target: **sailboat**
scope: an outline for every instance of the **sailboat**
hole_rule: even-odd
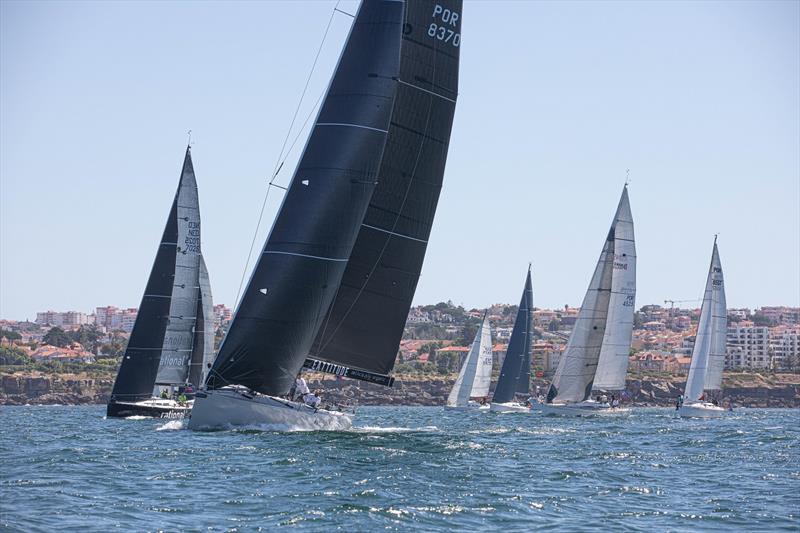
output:
[[[199,386],[207,363],[213,356],[213,309],[209,278],[201,252],[199,207],[197,187],[191,156],[191,149],[187,146],[179,183],[150,275],[126,349],[107,406],[107,417],[143,416],[165,418],[184,418],[191,409],[191,385]],[[187,401],[176,400],[181,394],[187,397]]]
[[[364,0],[360,5],[346,43],[306,145],[268,237],[202,391],[197,394],[189,429],[212,429],[252,425],[325,430],[346,429],[352,425],[352,413],[309,405],[286,397],[301,368],[392,386],[391,372],[421,269],[441,187],[457,95],[461,0],[416,1]]]
[[[528,400],[530,389],[531,348],[533,330],[532,325],[533,299],[530,265],[529,266],[517,316],[515,321],[498,381],[492,399],[490,406],[491,411],[502,412],[529,412],[529,406],[524,403]],[[518,396],[524,397],[523,401],[518,401]]]
[[[480,408],[490,408],[469,398],[484,398],[488,395],[491,379],[492,367],[493,363],[490,324],[485,313],[483,318],[476,334],[470,350],[463,364],[457,379],[447,399],[446,407],[452,409]]]
[[[619,407],[602,394],[596,399],[592,398],[592,389],[609,390],[624,389],[630,348],[635,304],[635,274],[636,258],[633,223],[626,183],[623,191],[615,215],[577,318],[544,403],[537,406],[543,414],[571,416],[628,415],[629,409]]]
[[[678,415],[682,417],[699,417],[706,418],[722,416],[726,411],[715,402],[708,401],[708,391],[720,391],[726,351],[727,335],[727,310],[723,274],[715,236],[710,266],[706,283],[699,322],[683,399],[678,409]]]

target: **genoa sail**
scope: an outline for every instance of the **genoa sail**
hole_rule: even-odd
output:
[[[530,268],[529,268],[516,319],[513,328],[497,385],[492,399],[493,403],[504,403],[511,402],[517,394],[528,394],[530,385],[530,373],[532,332],[533,295]]]
[[[685,401],[690,402],[698,401],[703,395],[705,390],[716,390],[721,387],[722,371],[724,365],[727,325],[727,315],[722,268],[715,238],[709,270],[705,287],[699,322],[684,395]]]
[[[462,407],[467,405],[470,397],[482,397],[488,394],[492,366],[491,335],[490,325],[485,315],[478,330],[470,350],[463,364],[457,379],[447,399],[447,406],[453,406]]]
[[[398,86],[386,146],[373,193],[335,299],[329,309],[310,352],[310,358],[385,375],[392,370],[401,338],[420,274],[442,184],[457,97],[461,22],[461,0],[413,0],[405,3]]]
[[[175,359],[186,361],[191,351],[192,331],[195,322],[198,260],[200,254],[199,211],[197,188],[191,157],[191,149],[187,147],[180,180],[131,334],[111,394],[111,401],[140,401],[150,398],[158,375],[168,383],[180,383],[185,381],[185,370],[178,369]]]
[[[193,348],[188,378],[188,382],[196,386],[200,385],[205,381],[205,377],[208,366],[214,359],[214,329],[213,302],[209,276],[205,262],[201,254],[199,266],[199,280],[197,307],[197,317],[194,335]]]
[[[629,360],[635,305],[636,281],[636,253],[634,237],[634,227],[626,185],[623,191],[613,223],[614,241],[613,271],[606,327],[593,384],[593,389],[608,390],[621,390],[625,388],[625,381]]]
[[[206,382],[209,390],[236,383],[266,395],[282,395],[287,393],[310,350],[315,337],[338,290],[376,184],[382,178],[380,170],[398,83],[403,15],[403,2],[368,0],[361,4],[313,128],[273,225]]]

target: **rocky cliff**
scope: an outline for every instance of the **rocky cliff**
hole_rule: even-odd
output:
[[[325,401],[340,404],[375,405],[443,405],[455,379],[455,375],[436,377],[402,375],[397,377],[394,387],[388,388],[363,382],[313,374],[308,376],[309,388],[320,390]],[[0,404],[11,405],[38,404],[103,404],[107,402],[114,378],[105,376],[100,377],[83,374],[0,374]],[[759,374],[726,374],[723,397],[732,401],[736,406],[755,407],[800,407],[800,374],[763,375]],[[627,390],[630,396],[629,404],[644,406],[671,406],[682,392],[685,377],[663,378],[641,376],[627,381]],[[548,383],[538,380],[533,383],[545,391]]]

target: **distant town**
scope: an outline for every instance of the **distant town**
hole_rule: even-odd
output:
[[[34,322],[26,321],[0,320],[0,365],[24,366],[34,364],[57,370],[59,364],[81,364],[112,369],[118,364],[136,319],[137,308],[96,307],[95,313],[50,311],[38,312]],[[430,373],[447,374],[457,371],[471,344],[481,318],[485,311],[492,327],[496,367],[502,362],[517,312],[516,305],[496,304],[487,309],[465,309],[450,302],[413,307],[409,314],[395,369],[397,373]],[[800,307],[766,306],[758,309],[728,309],[728,323],[726,369],[733,371],[764,371],[795,372],[800,370]],[[688,371],[700,309],[675,307],[675,302],[666,301],[664,305],[645,305],[635,313],[629,370],[683,375]],[[547,377],[555,371],[580,308],[566,306],[560,309],[535,309],[533,314],[535,333],[532,348],[533,369],[537,377]],[[214,305],[214,324],[217,348],[231,320],[232,310],[223,304]]]

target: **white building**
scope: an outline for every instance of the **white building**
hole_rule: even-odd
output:
[[[773,328],[770,335],[770,349],[772,357],[772,368],[779,369],[791,369],[800,366],[800,328],[791,329]]]
[[[765,369],[771,367],[769,328],[764,326],[755,326],[750,323],[740,323],[727,328],[727,345],[726,368],[742,368]]]

